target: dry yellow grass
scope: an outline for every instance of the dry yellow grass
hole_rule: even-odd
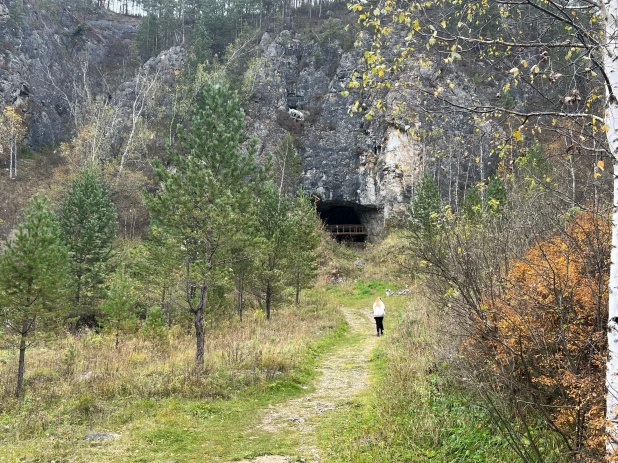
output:
[[[245,387],[280,378],[285,380],[307,361],[310,345],[320,338],[320,334],[341,325],[341,314],[334,310],[290,307],[276,313],[270,322],[257,315],[242,322],[235,320],[224,321],[219,330],[208,330],[205,345],[205,372],[197,375],[194,369],[195,340],[191,332],[184,332],[177,327],[158,337],[139,335],[124,336],[116,350],[114,336],[91,333],[74,336],[66,335],[52,342],[33,346],[26,352],[26,397],[49,404],[72,396],[77,403],[73,405],[86,414],[96,411],[98,402],[114,397],[166,397],[176,395],[191,397],[226,397]],[[13,399],[17,365],[17,350],[0,352],[0,412],[20,407],[21,402]]]

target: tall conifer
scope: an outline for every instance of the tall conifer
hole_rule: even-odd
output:
[[[116,237],[118,226],[116,209],[98,172],[93,168],[86,168],[74,180],[64,196],[61,206],[60,221],[64,237],[69,248],[73,291],[74,316],[80,317],[84,321],[96,316],[94,305],[97,299],[103,295],[103,286],[110,272],[109,263],[113,249],[113,242]]]
[[[204,364],[204,318],[210,288],[228,279],[230,266],[233,260],[242,257],[239,253],[231,254],[240,238],[244,238],[253,217],[252,209],[256,192],[262,179],[262,171],[256,163],[254,143],[245,149],[240,146],[246,139],[244,128],[244,115],[236,95],[223,85],[208,82],[195,98],[193,114],[188,126],[179,128],[177,145],[170,149],[167,165],[155,161],[155,174],[163,187],[153,196],[148,198],[148,203],[154,222],[176,242],[177,249],[182,250],[187,306],[193,315],[196,335],[196,368],[202,371]]]
[[[49,208],[47,199],[43,196],[36,196],[30,200],[23,219],[19,224],[13,236],[6,240],[0,259],[0,323],[16,341],[19,347],[19,360],[16,393],[19,397],[22,392],[25,368],[25,352],[37,333],[49,331],[64,316],[65,294],[68,265],[68,251],[61,238],[60,227],[56,216]]]

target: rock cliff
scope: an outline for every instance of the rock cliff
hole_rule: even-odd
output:
[[[360,50],[345,46],[345,40],[332,40],[284,31],[274,37],[264,34],[260,43],[259,70],[253,76],[251,101],[247,109],[251,128],[264,143],[264,149],[272,149],[287,130],[294,136],[303,161],[304,171],[302,180],[305,190],[317,197],[320,212],[335,224],[356,218],[366,225],[370,236],[379,234],[387,222],[400,220],[409,208],[415,184],[426,167],[433,171],[442,189],[452,202],[457,201],[458,192],[492,171],[493,159],[478,159],[471,145],[487,143],[493,126],[482,127],[467,115],[445,111],[441,117],[427,117],[428,101],[422,101],[423,90],[428,90],[449,79],[456,81],[451,91],[459,92],[461,100],[474,90],[457,68],[440,69],[435,65],[391,76],[391,88],[355,90],[349,87],[352,73],[362,67]],[[372,117],[366,117],[369,108],[379,99],[387,103],[385,112],[375,111]],[[421,80],[414,88],[403,84],[420,74]],[[350,108],[356,100],[361,111],[351,113]],[[330,19],[340,29],[344,26],[336,19]]]
[[[383,229],[384,220],[405,209],[410,199],[411,177],[419,148],[408,136],[387,125],[382,118],[369,122],[360,114],[349,114],[350,99],[341,93],[346,88],[351,72],[359,65],[356,52],[343,50],[340,41],[320,43],[316,40],[303,40],[287,30],[274,37],[265,33],[261,41],[260,71],[255,75],[254,91],[247,111],[250,118],[250,127],[265,144],[265,149],[272,149],[287,130],[295,137],[302,158],[304,170],[302,181],[305,190],[318,199],[318,209],[325,213],[331,208],[351,208],[372,235]],[[302,112],[302,120],[298,120],[290,110]]]
[[[83,83],[86,79],[93,94],[109,92],[124,79],[131,80],[130,51],[139,24],[137,20],[102,11],[98,9],[73,11],[69,6],[50,2],[23,2],[23,10],[20,2],[13,0],[0,0],[0,103],[21,109],[28,123],[27,140],[32,149],[48,146],[70,137],[75,114],[72,106],[78,88],[83,88]]]
[[[459,192],[491,173],[493,160],[482,152],[490,153],[491,133],[498,129],[491,124],[474,122],[468,115],[444,112],[438,117],[431,117],[431,103],[422,95],[442,84],[463,99],[475,90],[466,76],[453,66],[430,64],[388,78],[393,82],[390,88],[360,89],[350,87],[351,75],[361,67],[362,51],[354,47],[355,33],[344,33],[342,20],[331,17],[316,31],[264,33],[256,49],[255,56],[244,77],[248,130],[262,140],[262,152],[273,151],[287,132],[292,135],[303,162],[302,181],[305,191],[314,196],[322,216],[331,223],[364,223],[370,236],[379,235],[387,222],[400,220],[408,210],[419,175],[429,167],[451,203],[457,202]],[[0,0],[0,102],[21,108],[28,123],[28,144],[35,149],[69,139],[78,116],[74,103],[79,96],[85,102],[103,94],[114,106],[125,107],[123,100],[132,101],[138,62],[131,52],[139,20],[95,9],[75,11],[58,3],[25,2],[24,11],[18,11],[11,0]],[[141,69],[178,68],[183,65],[184,51],[177,47],[148,62]],[[379,100],[387,109],[366,116]],[[350,107],[355,104],[360,111],[351,112]],[[346,21],[353,23],[356,17],[348,16]],[[158,101],[165,106],[165,94]]]

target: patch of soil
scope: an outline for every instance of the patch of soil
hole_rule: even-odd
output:
[[[289,457],[273,455],[268,456],[261,456],[254,460],[248,461],[250,460],[241,460],[236,463],[290,463],[293,461]]]

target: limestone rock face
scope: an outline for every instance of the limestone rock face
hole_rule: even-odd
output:
[[[94,10],[90,12],[73,12],[69,7],[54,3],[47,7],[24,1],[24,12],[12,18],[8,0],[0,0],[0,106],[11,105],[21,110],[28,125],[27,139],[33,148],[52,145],[71,136],[73,113],[69,102],[73,101],[76,84],[83,82],[85,74],[94,95],[108,91],[101,76],[110,74],[121,78],[124,63],[129,61],[129,45],[133,43],[138,24],[136,20]]]
[[[349,109],[354,101],[353,96],[345,96],[343,92],[348,88],[351,74],[359,63],[358,53],[352,50],[344,51],[338,42],[322,43],[312,40],[301,39],[287,30],[274,38],[265,33],[261,41],[260,72],[255,75],[254,91],[247,111],[250,130],[263,140],[263,150],[273,150],[287,131],[293,135],[302,158],[304,170],[302,181],[305,190],[318,198],[318,207],[347,206],[354,208],[371,233],[377,233],[382,229],[385,221],[406,211],[410,202],[411,186],[421,150],[413,138],[386,122],[386,117],[377,117],[370,121],[359,113],[350,113]],[[305,118],[300,121],[291,116],[290,111],[301,111]]]
[[[261,140],[261,154],[274,151],[286,133],[291,134],[303,162],[302,182],[305,191],[315,197],[320,211],[335,208],[348,208],[354,212],[350,223],[363,222],[371,235],[380,234],[386,222],[401,220],[407,212],[414,193],[414,187],[423,171],[429,169],[450,202],[460,202],[459,192],[491,173],[493,160],[488,156],[492,135],[497,129],[488,121],[481,127],[462,114],[420,117],[431,113],[432,107],[424,95],[440,87],[447,88],[463,102],[474,89],[455,68],[443,65],[441,60],[414,68],[414,59],[409,70],[388,78],[391,87],[358,89],[350,85],[353,73],[362,67],[362,52],[343,36],[343,23],[331,17],[320,31],[264,33],[259,42],[256,55],[243,76],[236,76],[242,84],[248,132]],[[128,114],[136,93],[136,73],[159,76],[163,85],[156,104],[164,111],[171,110],[171,92],[166,92],[185,63],[185,52],[180,46],[164,51],[140,67],[130,54],[140,21],[94,8],[77,12],[56,1],[48,7],[33,1],[24,2],[24,12],[14,13],[11,1],[0,0],[0,106],[12,105],[20,110],[28,124],[28,143],[34,149],[71,139],[78,112],[73,103],[77,98],[86,103],[100,97]],[[385,111],[374,111],[377,102],[384,102]],[[162,142],[154,152],[164,152]]]
[[[286,131],[291,133],[302,158],[304,170],[302,181],[305,190],[318,198],[318,209],[342,206],[352,207],[372,234],[380,233],[386,223],[403,219],[408,211],[414,194],[414,186],[424,171],[429,171],[436,180],[444,198],[452,204],[460,202],[466,187],[486,178],[494,171],[496,160],[487,155],[492,149],[491,134],[501,130],[490,121],[480,124],[467,114],[440,107],[426,95],[439,87],[448,88],[455,100],[463,105],[476,90],[463,70],[454,65],[443,65],[441,59],[419,65],[411,58],[409,69],[396,75],[388,75],[390,87],[357,89],[350,85],[352,73],[362,67],[360,50],[345,46],[341,40],[326,40],[284,31],[277,36],[264,34],[260,42],[259,70],[253,74],[252,93],[247,109],[249,127],[263,142],[262,150],[274,150]],[[384,111],[371,111],[379,100],[383,102]],[[301,121],[294,115],[300,110],[304,116]],[[358,111],[349,111],[355,105]]]

